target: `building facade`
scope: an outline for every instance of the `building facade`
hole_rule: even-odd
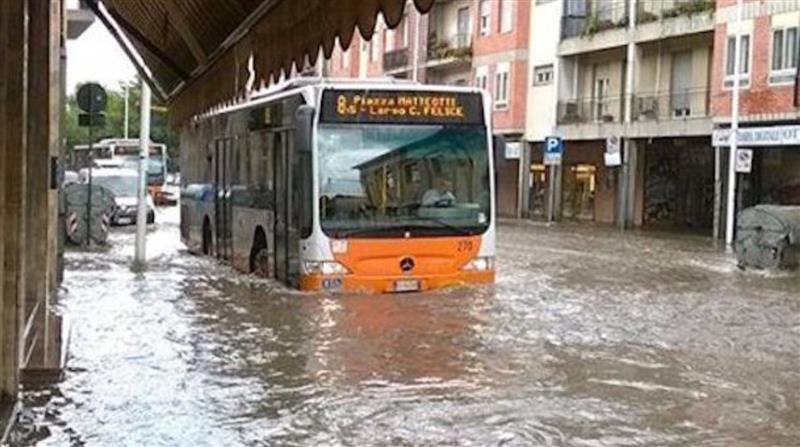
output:
[[[757,204],[800,205],[800,131],[796,84],[798,65],[800,14],[800,1],[774,1],[769,2],[745,0],[741,25],[740,106],[740,122],[739,147],[752,150],[753,159],[752,172],[739,175],[736,190],[736,211]],[[714,142],[726,164],[729,151],[732,89],[736,81],[734,65],[737,8],[735,0],[718,0],[714,38],[715,51],[712,78],[712,108],[714,119]],[[724,216],[722,206],[718,212]]]
[[[557,218],[630,226],[712,232],[714,212],[714,151],[711,145],[710,87],[714,38],[714,3],[706,0],[544,0],[535,2],[531,13],[530,84],[526,137],[530,143],[529,163],[523,181],[524,214],[543,215],[549,193],[554,195],[554,213]],[[565,139],[565,150],[561,166],[552,171],[546,171],[542,163],[542,138],[548,133]],[[621,146],[623,165],[607,165],[605,153],[611,147]],[[556,178],[551,188],[548,177],[551,172]],[[557,32],[548,24],[559,23]]]

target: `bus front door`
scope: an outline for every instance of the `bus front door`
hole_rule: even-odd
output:
[[[218,258],[230,261],[232,253],[231,214],[230,193],[231,181],[229,173],[230,169],[231,141],[227,139],[220,139],[215,142],[214,161],[213,165],[214,173],[214,189],[215,193],[214,202],[215,228],[215,251]]]

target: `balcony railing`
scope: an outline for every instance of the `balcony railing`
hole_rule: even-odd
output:
[[[637,121],[662,120],[678,120],[708,117],[710,96],[708,89],[702,88],[650,93],[641,93],[634,96],[633,109],[633,119]]]
[[[691,16],[704,13],[709,14],[713,13],[715,6],[715,0],[674,0],[670,1],[660,0],[639,0],[637,4],[637,23],[642,24],[647,23],[661,19],[666,19],[683,16]]]
[[[624,28],[628,26],[629,22],[628,6],[627,1],[615,0],[598,0],[593,4],[587,4],[592,7],[584,14],[566,13],[562,16],[562,39],[573,37],[590,37],[600,32],[618,28]]]
[[[410,60],[408,48],[402,48],[386,52],[383,57],[383,66],[384,70],[389,71],[407,68]]]
[[[594,0],[593,4],[588,0],[574,0],[578,1],[584,1],[589,12],[581,13],[574,13],[566,12],[562,18],[562,39],[573,37],[590,37],[597,33],[617,28],[623,28],[629,26],[629,18],[627,1],[613,0]],[[715,7],[715,0],[639,0],[637,4],[637,25],[653,22],[659,20],[685,16],[690,17],[702,14],[713,14]]]
[[[654,121],[668,121],[704,118],[709,116],[710,98],[709,90],[704,88],[636,94],[633,98],[632,119],[637,122]],[[623,121],[624,117],[626,98],[624,94],[598,98],[584,98],[562,101],[558,103],[558,125],[597,123],[619,123]]]
[[[433,34],[429,40],[427,55],[429,61],[452,59],[467,61],[471,60],[472,54],[472,47],[471,36],[468,34],[456,34],[446,38],[441,38]]]
[[[594,98],[581,98],[559,102],[557,113],[558,124],[612,123],[617,123],[622,121],[624,117],[624,97],[621,93],[617,95]]]

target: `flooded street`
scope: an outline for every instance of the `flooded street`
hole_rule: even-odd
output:
[[[24,421],[16,434],[19,445],[70,446],[442,446],[697,446],[800,446],[800,278],[738,272],[734,259],[702,238],[631,234],[567,225],[550,228],[533,224],[504,225],[499,229],[499,281],[494,288],[457,289],[424,295],[323,297],[290,291],[274,283],[238,274],[212,260],[188,255],[178,238],[177,210],[162,211],[149,243],[150,271],[139,277],[128,266],[133,253],[133,228],[116,231],[110,251],[98,254],[70,253],[60,305],[72,324],[71,355],[65,380],[52,388],[26,392]]]

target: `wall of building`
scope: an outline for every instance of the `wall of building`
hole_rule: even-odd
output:
[[[745,122],[750,118],[764,120],[784,118],[793,118],[797,115],[794,103],[794,82],[779,84],[770,83],[773,27],[800,24],[800,5],[796,2],[762,2],[748,1],[746,4],[742,32],[751,34],[751,61],[749,85],[741,89],[740,102],[740,112]],[[719,0],[718,4],[722,11],[718,11],[717,24],[714,35],[714,48],[712,78],[712,110],[716,119],[723,120],[731,115],[731,90],[724,85],[727,54],[727,39],[736,33],[735,24],[728,21],[735,16],[735,0]]]
[[[491,1],[491,22],[489,31],[485,36],[480,33],[480,1],[474,0],[472,4],[473,17],[473,76],[479,67],[486,67],[489,74],[487,89],[495,96],[497,65],[503,63],[508,63],[510,67],[508,106],[504,108],[496,108],[494,115],[494,126],[499,133],[520,134],[524,133],[528,77],[528,48],[530,27],[530,10],[532,1]],[[501,3],[512,8],[512,25],[510,32],[501,32]]]
[[[528,86],[526,101],[526,108],[525,139],[529,141],[541,141],[555,131],[556,119],[557,83],[559,66],[557,53],[560,36],[559,27],[554,24],[559,24],[563,6],[561,1],[551,1],[544,3],[534,2],[531,6],[530,32],[528,45],[529,51]],[[537,66],[553,66],[553,79],[549,84],[537,86],[534,82],[534,71]]]

